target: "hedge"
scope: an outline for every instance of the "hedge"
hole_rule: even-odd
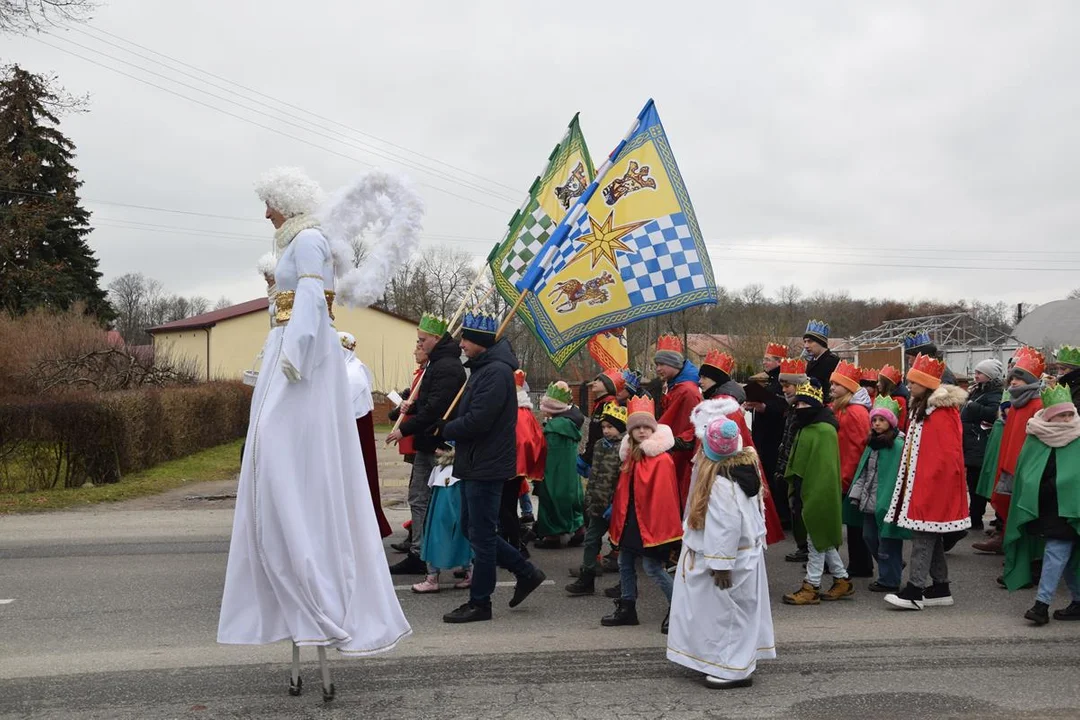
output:
[[[0,493],[118,482],[121,476],[243,437],[247,430],[252,388],[237,382],[216,382],[192,386],[143,389],[117,392],[73,394],[54,397],[0,399]]]

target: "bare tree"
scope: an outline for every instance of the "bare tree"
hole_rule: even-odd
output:
[[[1069,292],[1066,299],[1080,299],[1080,288],[1076,288]]]
[[[85,22],[91,18],[93,12],[99,5],[98,0],[0,0],[0,33],[24,34],[33,31],[38,31],[63,24]]]
[[[228,298],[222,295],[215,304],[213,308],[215,311],[227,309],[233,305],[232,301]]]

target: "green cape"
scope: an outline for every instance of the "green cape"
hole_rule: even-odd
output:
[[[581,434],[581,429],[566,417],[559,416],[548,419],[543,428],[547,447],[544,481],[535,485],[539,508],[535,529],[538,536],[558,535],[576,532],[583,525],[584,493],[583,485],[577,471],[577,452]]]
[[[998,458],[1005,424],[1003,420],[999,417],[995,422],[988,440],[975,494],[988,500],[992,497],[997,473]]]
[[[1039,517],[1039,493],[1043,474],[1052,450],[1056,452],[1058,515],[1068,520],[1075,531],[1080,532],[1080,440],[1075,440],[1065,447],[1053,449],[1030,434],[1025,441],[1017,461],[1014,487],[1010,505],[1004,545],[1006,557],[1004,579],[1009,590],[1016,590],[1032,582],[1031,561],[1041,556],[1044,545],[1043,539],[1028,532],[1026,526]],[[1075,553],[1069,569],[1080,579],[1080,556]]]
[[[825,422],[818,422],[807,426],[798,431],[794,439],[785,476],[791,483],[796,477],[801,479],[802,519],[815,548],[820,551],[841,547],[842,541],[841,510],[841,483],[839,449],[837,432],[834,426]]]
[[[875,507],[875,513],[880,537],[904,540],[911,540],[911,531],[884,521],[894,493],[903,452],[904,438],[903,434],[899,434],[891,447],[879,450],[878,463],[878,482]],[[862,513],[845,497],[843,512],[844,525],[861,527]],[[855,474],[856,479],[860,476],[872,450],[868,445],[861,459]]]

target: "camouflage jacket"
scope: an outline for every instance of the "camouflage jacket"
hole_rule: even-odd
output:
[[[602,516],[611,503],[621,470],[620,443],[601,438],[595,443],[592,462],[586,490],[585,509],[590,516],[597,517]]]

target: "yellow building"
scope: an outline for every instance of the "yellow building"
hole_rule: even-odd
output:
[[[240,379],[245,371],[256,367],[256,357],[262,348],[270,328],[267,298],[255,300],[149,329],[156,353],[165,353],[175,360],[190,360],[197,364],[200,377],[207,379]],[[374,390],[384,392],[409,387],[416,365],[412,354],[416,343],[416,321],[376,308],[352,308],[334,305],[335,328],[354,334],[357,339],[356,355],[368,366],[374,377]]]

